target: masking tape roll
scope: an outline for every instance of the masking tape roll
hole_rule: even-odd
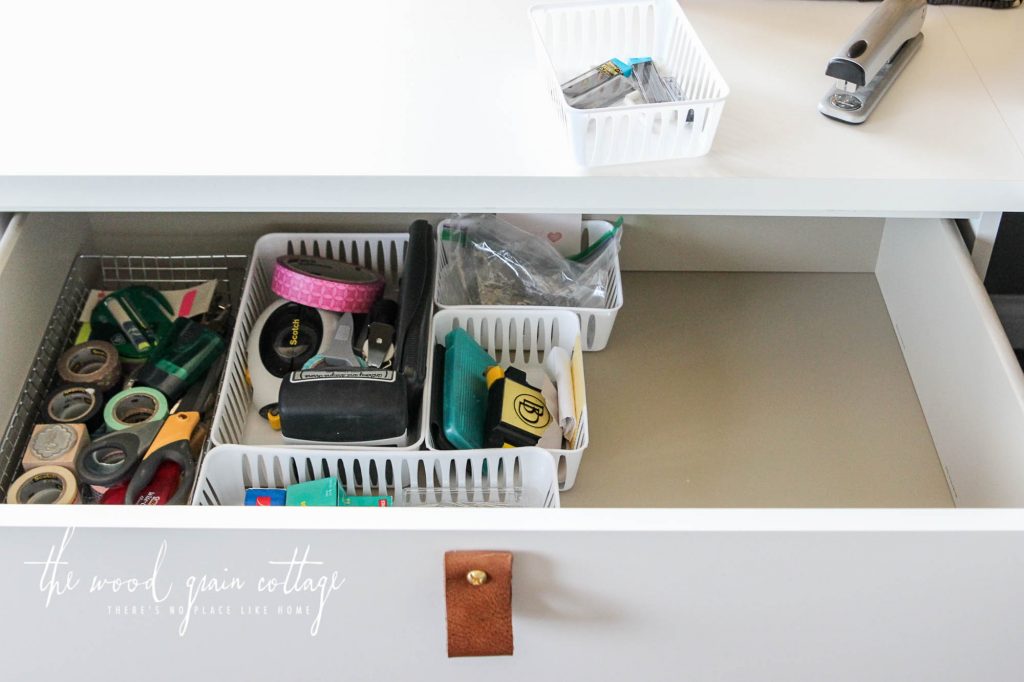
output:
[[[337,312],[365,313],[370,311],[372,305],[382,294],[385,284],[384,280],[375,273],[360,266],[334,260],[301,256],[283,256],[278,258],[274,269],[271,288],[274,293],[288,300],[319,309]]]
[[[109,429],[113,431],[121,430],[133,425],[146,422],[164,420],[168,414],[168,404],[164,395],[157,390],[146,387],[135,387],[116,394],[107,404],[103,414],[104,421]]]
[[[8,492],[7,499],[7,504],[74,504],[79,502],[78,485],[74,475],[66,468],[53,465],[45,465],[26,472],[13,482]]]
[[[50,393],[45,400],[44,407],[46,421],[53,423],[83,423],[90,432],[96,430],[103,422],[103,399],[100,390],[95,386],[76,384],[62,386]]]
[[[58,362],[58,373],[65,382],[72,383],[94,385],[105,392],[114,387],[121,377],[121,363],[117,350],[110,342],[96,340],[74,346],[63,353]]]

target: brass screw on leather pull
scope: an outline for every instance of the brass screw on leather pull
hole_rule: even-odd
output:
[[[477,569],[469,571],[466,576],[467,581],[474,586],[481,586],[489,580],[489,576],[485,571]]]

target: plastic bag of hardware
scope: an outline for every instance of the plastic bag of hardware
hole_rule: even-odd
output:
[[[525,231],[493,215],[456,215],[449,219],[441,235],[442,247],[447,260],[438,283],[439,300],[446,305],[523,305],[590,308],[606,308],[614,276],[615,259],[621,240],[619,223],[577,255],[564,257],[544,238]]]

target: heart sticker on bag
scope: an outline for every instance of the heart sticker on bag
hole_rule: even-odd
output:
[[[559,242],[563,238],[563,234],[560,232],[550,232],[546,235],[550,242],[555,243]]]

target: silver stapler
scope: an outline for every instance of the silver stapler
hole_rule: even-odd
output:
[[[851,38],[830,61],[825,73],[837,81],[819,104],[819,110],[828,117],[851,124],[859,124],[865,121],[923,43],[922,29],[927,9],[927,0],[886,0],[859,26]]]

